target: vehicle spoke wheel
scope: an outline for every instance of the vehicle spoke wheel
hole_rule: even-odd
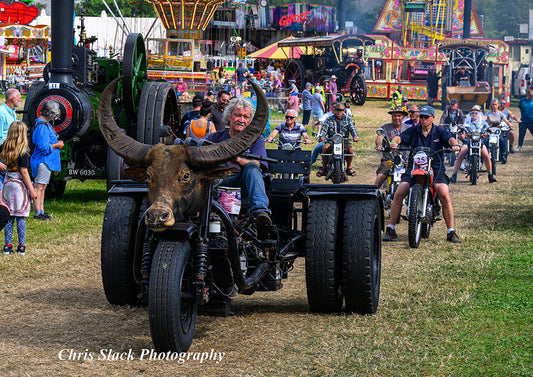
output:
[[[188,240],[173,241],[169,240],[161,240],[156,248],[153,258],[150,272],[149,293],[149,319],[151,335],[155,349],[159,352],[186,352],[191,345],[195,329],[197,314],[197,306],[194,301],[193,270],[190,244]]]
[[[141,92],[147,78],[147,57],[143,38],[141,34],[132,33],[127,36],[124,48],[123,67],[123,99],[126,113],[129,119],[135,119],[137,112],[137,106]]]
[[[305,70],[304,66],[302,62],[298,60],[293,60],[288,64],[285,72],[284,81],[285,87],[289,87],[288,83],[288,79],[292,78],[295,80],[295,84],[299,90],[304,90],[305,81],[304,83],[305,78],[304,76]]]
[[[141,302],[138,297],[140,286],[134,279],[134,269],[133,265],[135,237],[137,229],[138,211],[138,204],[135,198],[130,196],[110,196],[105,209],[102,229],[101,248],[101,268],[104,291],[108,302],[114,305],[140,305]]]
[[[307,294],[311,312],[333,313],[339,311],[342,305],[341,282],[341,259],[338,253],[337,231],[338,221],[338,203],[334,200],[322,200],[312,200],[309,206],[307,221],[306,255],[305,262]]]
[[[137,124],[137,133],[136,137],[137,141],[147,144],[154,145],[161,142],[162,131],[163,127],[169,126],[175,135],[179,127],[179,111],[175,88],[171,83],[165,82],[150,82],[145,84],[142,90],[139,101]],[[168,141],[169,144],[173,144],[174,138]]]
[[[367,87],[366,82],[363,76],[359,74],[355,74],[352,79],[350,87],[350,94],[352,103],[361,106],[365,103],[367,94]]]
[[[342,266],[342,292],[345,299],[346,311],[367,314],[375,313],[379,303],[381,264],[381,234],[382,212],[377,200],[350,200],[345,203],[343,229]]]
[[[409,222],[408,227],[408,232],[409,246],[412,248],[418,248],[420,243],[421,229],[422,224],[420,218],[420,214],[422,210],[423,200],[423,191],[421,185],[416,184],[412,187],[409,199],[409,205],[408,218]]]

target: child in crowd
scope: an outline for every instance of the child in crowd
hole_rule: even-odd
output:
[[[12,244],[11,245],[15,218],[17,223],[18,245],[16,252],[25,255],[25,237],[26,225],[25,218],[29,216],[31,206],[29,201],[36,199],[37,195],[33,187],[28,171],[30,164],[30,157],[28,151],[27,127],[25,123],[18,121],[14,121],[9,127],[6,139],[0,147],[0,158],[5,162],[7,169],[2,198],[7,205],[10,211],[10,218],[5,228],[5,245],[3,251],[4,255],[13,253]]]

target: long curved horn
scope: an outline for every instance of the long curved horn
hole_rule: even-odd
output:
[[[266,96],[262,89],[254,81],[249,81],[253,88],[257,96],[257,106],[255,114],[250,124],[242,131],[237,135],[220,143],[212,145],[200,147],[193,146],[189,147],[194,157],[194,161],[189,162],[196,165],[213,164],[221,163],[231,159],[250,148],[258,139],[262,133],[267,123],[269,111]]]
[[[144,165],[144,160],[146,155],[152,146],[141,143],[126,135],[123,131],[117,124],[113,116],[111,107],[113,92],[118,82],[123,77],[119,77],[111,82],[104,90],[101,95],[97,111],[97,115],[101,132],[109,146],[116,154],[123,158],[125,162],[131,165]]]

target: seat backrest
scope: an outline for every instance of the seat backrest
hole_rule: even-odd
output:
[[[311,169],[311,151],[296,150],[292,151],[267,149],[267,156],[279,161],[275,163],[269,162],[269,167],[268,172],[272,176],[266,187],[267,191],[273,193],[285,193],[290,194],[294,192],[305,183],[309,183],[309,177]]]

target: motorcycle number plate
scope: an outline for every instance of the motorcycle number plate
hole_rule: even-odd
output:
[[[394,173],[394,181],[400,181],[401,179],[401,177],[404,172],[403,168],[402,170],[395,170]]]
[[[340,144],[335,144],[333,149],[333,153],[336,155],[338,155],[342,154],[342,145]]]
[[[489,138],[489,143],[492,144],[497,144],[499,139],[498,135],[492,134],[491,134]]]

